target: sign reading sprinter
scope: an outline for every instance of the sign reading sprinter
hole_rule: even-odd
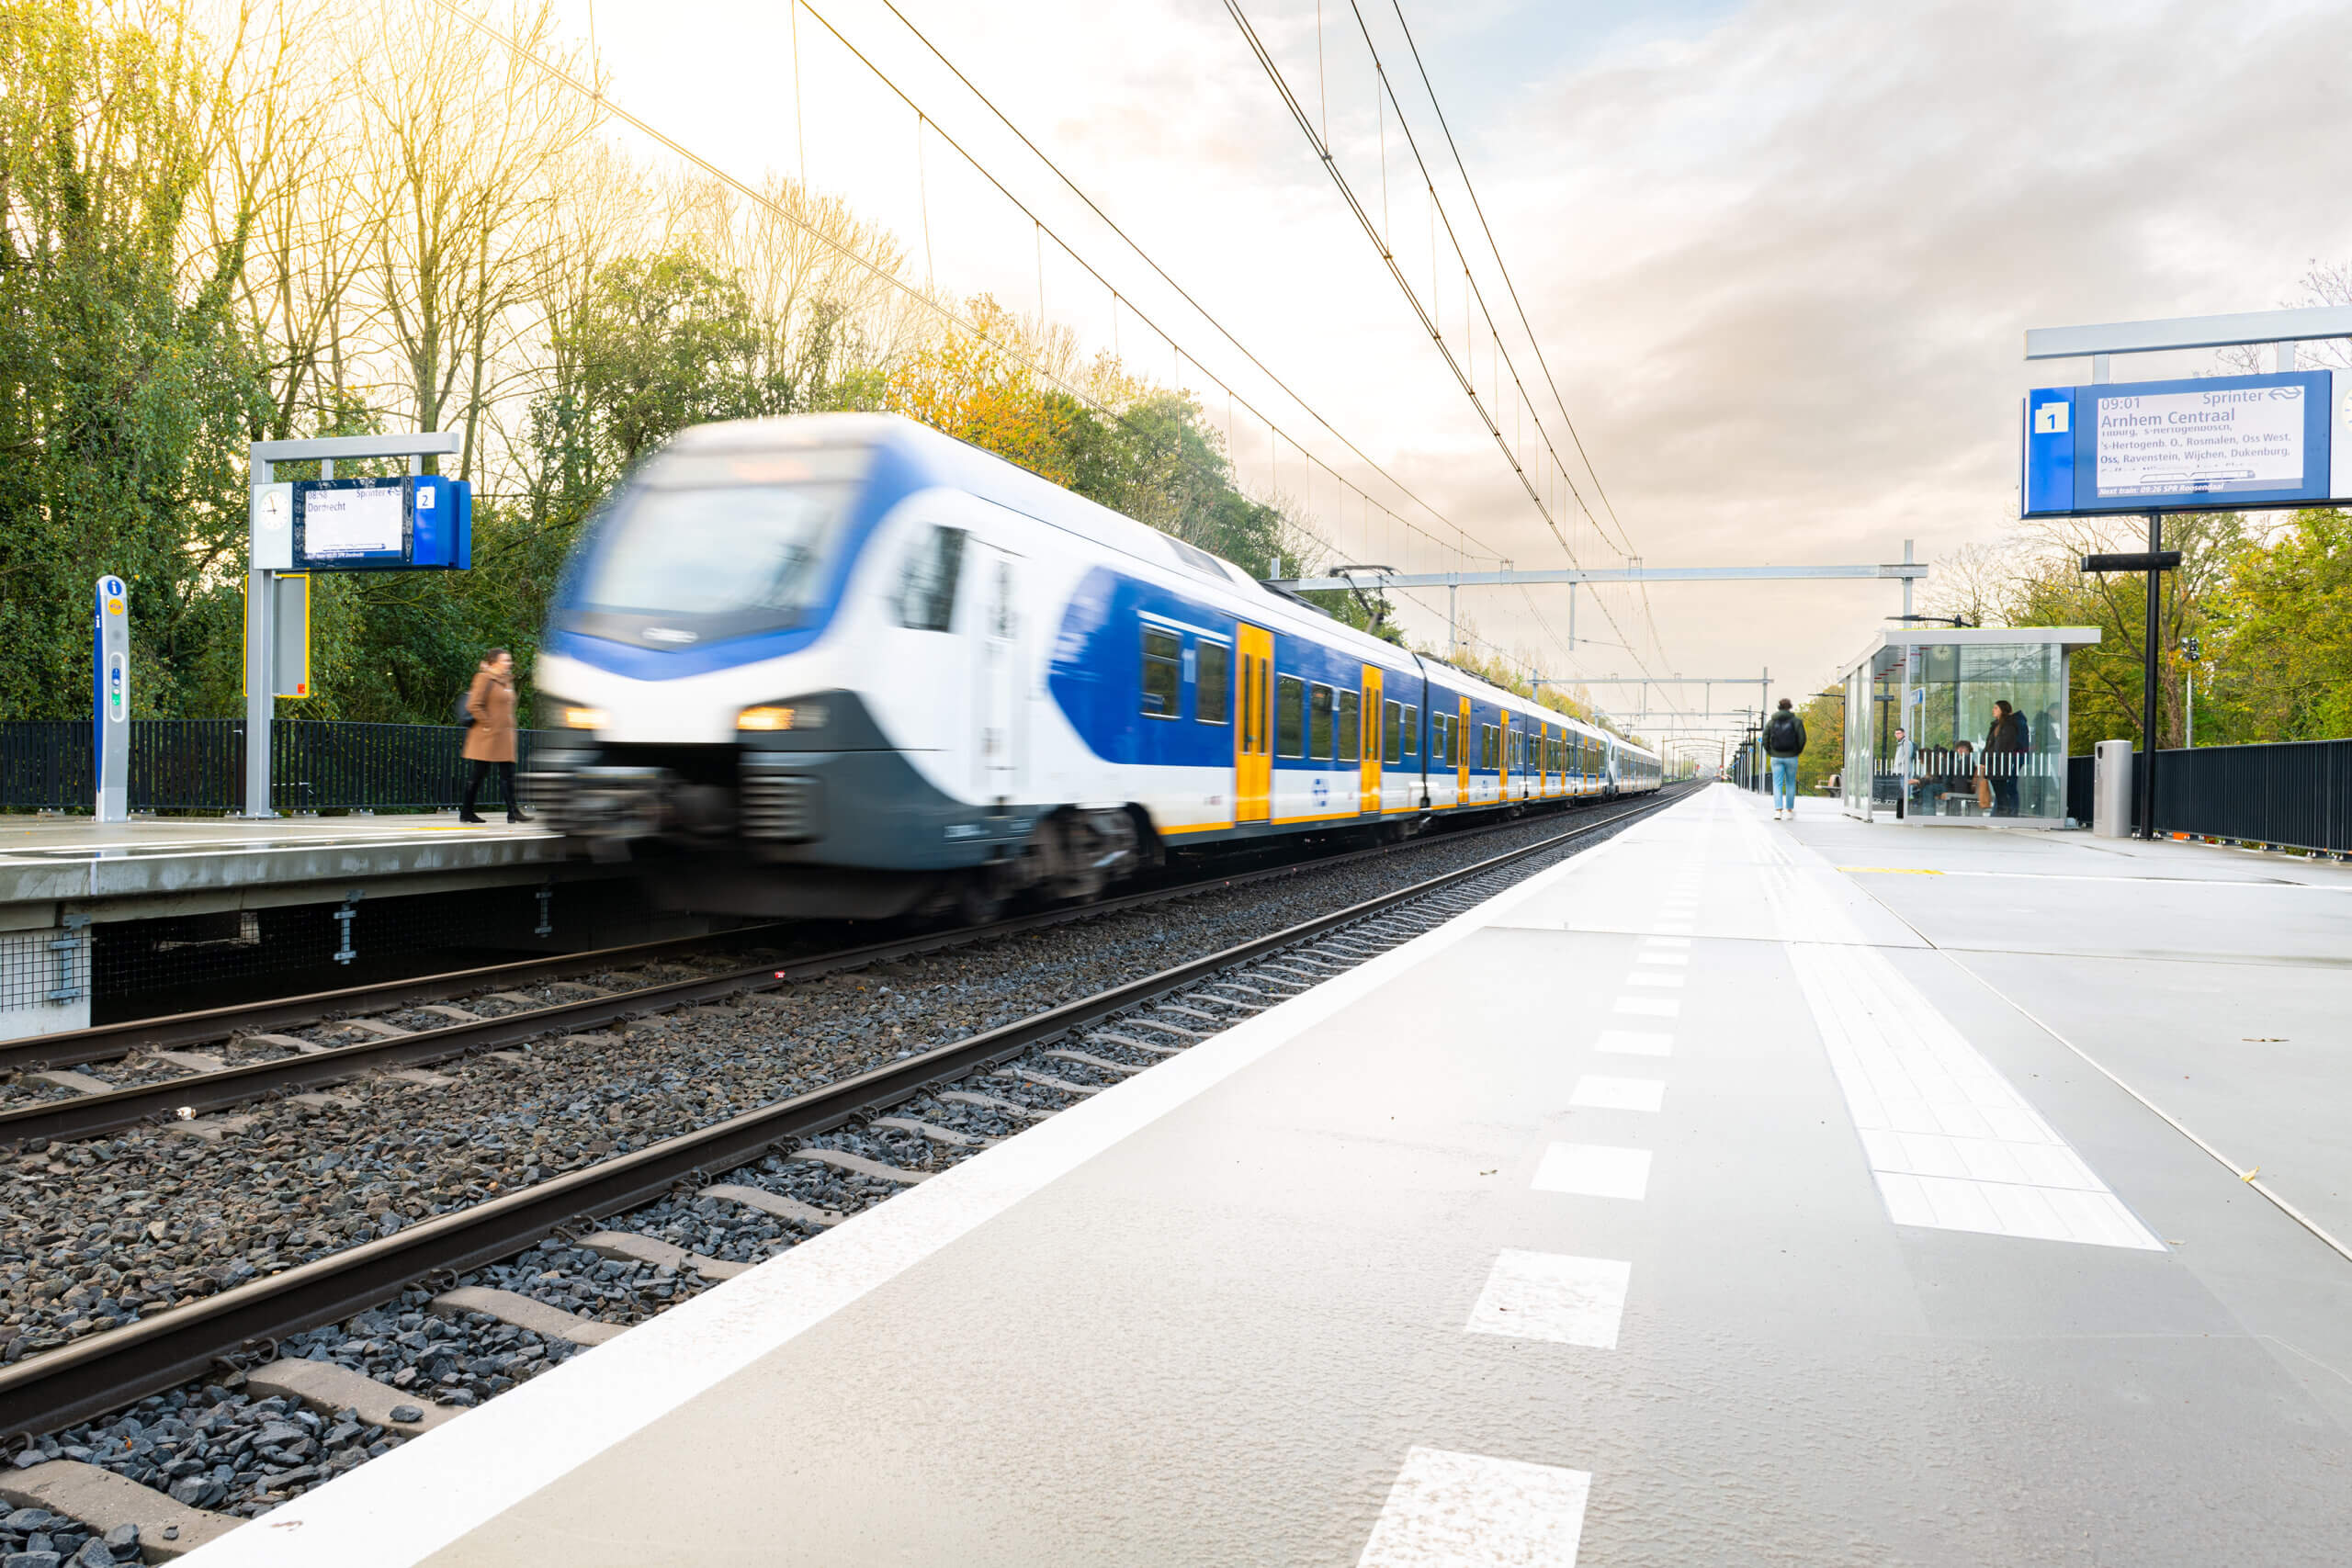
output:
[[[2352,376],[2314,371],[2046,389],[2030,393],[2024,410],[2023,514],[2030,517],[2096,513],[2230,510],[2313,505],[2352,494],[2352,429],[2342,428],[2352,411]]]
[[[413,476],[403,478],[314,480],[291,483],[291,553],[281,568],[300,570],[467,570],[470,564],[470,484],[437,476]]]

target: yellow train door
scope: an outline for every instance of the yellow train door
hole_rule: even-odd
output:
[[[1383,725],[1383,671],[1375,666],[1363,666],[1360,723],[1361,743],[1361,812],[1376,815],[1382,809]]]
[[[1469,785],[1471,749],[1477,739],[1477,734],[1472,724],[1472,703],[1468,697],[1459,699],[1458,727],[1454,738],[1454,747],[1457,779],[1457,805],[1467,805],[1470,801]]]
[[[1237,628],[1237,673],[1235,791],[1237,822],[1264,822],[1270,819],[1272,759],[1271,743],[1273,636],[1270,631],[1243,624]]]

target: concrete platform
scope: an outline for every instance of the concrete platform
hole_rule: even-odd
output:
[[[375,817],[292,818],[256,821],[235,818],[158,818],[103,825],[74,817],[0,817],[0,1040],[85,1028],[91,1021],[91,926],[339,902],[355,893],[379,898],[616,876],[628,868],[563,860],[559,838],[532,824],[462,824],[447,813]]]
[[[453,812],[377,818],[144,818],[120,824],[96,824],[85,818],[0,817],[0,930],[48,923],[59,906],[100,919],[137,919],[316,900],[320,883],[365,885],[389,878],[460,878],[472,885],[507,871],[536,881],[560,858],[558,839],[533,824],[461,824]],[[401,891],[437,890],[414,881]]]
[[[2325,1127],[2352,1088],[2340,1020],[2352,887],[2322,868],[2050,836],[1767,821],[1757,799],[1713,789],[1347,976],[1208,1040],[191,1555],[193,1564],[2304,1564],[2341,1560],[2352,1517],[2352,1263],[2312,1227],[2342,1231],[2352,1151]],[[2307,1226],[2198,1141],[2273,1176]]]

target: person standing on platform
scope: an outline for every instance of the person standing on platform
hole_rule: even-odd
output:
[[[2025,719],[2007,700],[1996,700],[1995,716],[1986,736],[1984,763],[1990,781],[1992,799],[1991,814],[1996,817],[2016,817],[2018,805],[2018,773],[2028,745]]]
[[[510,824],[526,821],[515,795],[514,773],[516,751],[515,696],[513,656],[504,649],[492,649],[478,668],[466,699],[465,710],[469,722],[462,755],[471,764],[459,817],[461,823],[482,823],[476,810],[477,798],[490,768],[497,766]]]
[[[1802,718],[1794,713],[1792,699],[1783,697],[1763,730],[1764,748],[1770,759],[1775,820],[1794,818],[1796,762],[1808,743]]]

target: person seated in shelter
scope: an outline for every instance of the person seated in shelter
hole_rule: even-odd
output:
[[[1950,755],[1948,770],[1937,783],[1937,798],[1940,808],[1949,811],[1953,808],[1951,803],[1958,801],[1960,814],[1964,814],[1975,805],[1978,765],[1972,742],[1962,739],[1956,742]]]

